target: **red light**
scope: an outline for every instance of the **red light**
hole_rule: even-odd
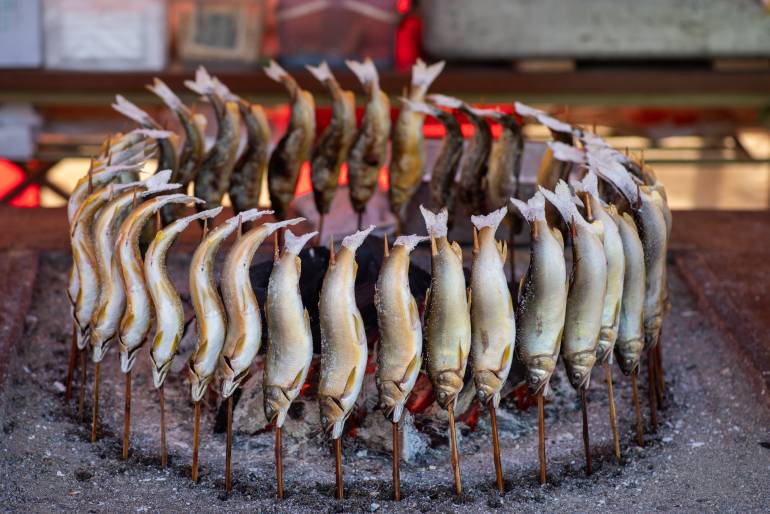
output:
[[[7,160],[0,159],[0,197],[4,196],[23,182],[26,176],[25,172],[19,167],[13,163]],[[8,204],[14,207],[38,207],[40,204],[40,189],[39,185],[34,184],[27,187],[19,194],[12,199]]]
[[[410,10],[411,6],[411,0],[398,0],[396,6],[397,11],[401,14],[405,14]]]

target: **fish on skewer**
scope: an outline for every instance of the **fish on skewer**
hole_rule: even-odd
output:
[[[389,189],[389,197],[390,209],[400,223],[403,219],[407,205],[422,181],[425,156],[423,141],[423,130],[424,114],[412,110],[407,103],[402,101],[402,105],[394,129],[392,139],[392,157],[390,166]],[[411,102],[423,102],[428,89],[444,68],[445,62],[441,61],[430,65],[419,59],[412,67],[412,76],[410,86],[406,96]]]
[[[392,249],[388,248],[387,237],[384,243],[384,260],[377,281],[375,299],[380,337],[376,382],[379,393],[379,404],[380,408],[393,425],[393,468],[394,500],[400,501],[400,478],[399,425],[405,404],[419,375],[422,364],[422,327],[418,307],[409,287],[410,252],[421,242],[429,238],[422,236],[398,236]]]
[[[241,118],[238,103],[225,97],[228,90],[216,78],[212,78],[202,66],[196,70],[195,81],[184,81],[187,87],[208,100],[212,105],[217,123],[217,134],[213,145],[206,155],[194,178],[194,195],[204,200],[205,204],[199,205],[199,210],[207,210],[220,205],[224,195],[228,190],[234,167],[236,163],[241,133],[240,122]]]
[[[308,312],[302,301],[299,285],[301,273],[301,261],[298,255],[306,243],[316,236],[315,232],[296,237],[289,229],[284,234],[284,253],[279,255],[276,236],[275,258],[269,281],[265,308],[267,317],[268,333],[263,387],[264,393],[264,408],[266,419],[275,426],[275,450],[277,485],[277,498],[283,498],[282,453],[282,428],[292,402],[299,394],[307,376],[313,356],[313,341]]]
[[[456,242],[450,243],[447,237],[448,212],[445,208],[435,214],[421,206],[421,210],[431,242],[431,284],[426,296],[425,304],[427,369],[439,406],[447,410],[450,426],[451,458],[457,497],[462,494],[459,460],[455,430],[454,409],[458,395],[463,386],[466,367],[471,345],[470,290],[466,289],[461,248]]]
[[[545,216],[545,197],[538,191],[527,203],[511,197],[512,204],[531,225],[531,249],[529,267],[520,284],[516,314],[516,346],[519,357],[527,369],[530,394],[536,395],[538,400],[540,483],[546,483],[546,469],[544,435],[544,395],[549,389],[549,381],[555,369],[560,349],[565,320],[567,299],[567,280],[563,238],[560,231],[550,226]]]
[[[253,221],[270,212],[253,209],[230,218],[209,232],[194,252],[190,266],[189,283],[191,298],[195,312],[198,337],[195,349],[190,359],[188,376],[191,384],[191,395],[195,406],[193,444],[193,458],[191,476],[195,483],[198,479],[198,461],[200,414],[200,402],[216,372],[224,345],[227,331],[227,321],[225,309],[217,287],[213,271],[215,257],[222,243],[244,223]]]
[[[181,184],[185,191],[189,183],[194,179],[205,156],[205,135],[206,117],[200,114],[196,114],[182,102],[176,94],[159,78],[155,78],[152,85],[148,85],[147,89],[159,97],[175,114],[185,134],[184,142],[178,156],[178,164],[176,168],[172,168],[172,174],[171,181]],[[171,205],[161,210],[162,224],[167,225],[179,216],[180,212],[177,205]]]
[[[328,126],[321,135],[318,143],[312,153],[311,160],[311,179],[316,207],[322,220],[329,212],[336,192],[341,165],[347,160],[349,151],[356,134],[355,96],[353,92],[342,89],[324,60],[318,67],[308,65],[307,68],[317,80],[324,84],[332,100],[332,116]],[[319,221],[319,239],[323,234],[323,223]]]
[[[116,255],[121,272],[126,298],[126,307],[119,326],[118,334],[121,362],[121,370],[125,376],[125,402],[123,448],[123,459],[128,459],[130,424],[131,390],[131,372],[139,351],[147,338],[150,328],[152,316],[152,302],[147,289],[142,258],[138,243],[139,237],[147,221],[162,207],[171,203],[184,203],[199,202],[196,198],[182,194],[171,194],[156,197],[142,203],[129,214],[120,226],[116,243]]]
[[[315,136],[315,104],[312,94],[299,86],[293,77],[286,72],[279,64],[272,60],[264,70],[268,77],[275,81],[283,84],[289,95],[291,103],[291,115],[287,129],[270,156],[268,167],[268,185],[272,207],[275,211],[277,218],[282,219],[286,217],[294,195],[301,165],[309,159],[312,146]]]
[[[370,226],[343,239],[341,249],[335,255],[333,247],[327,271],[324,278],[319,301],[319,309],[322,344],[318,393],[322,428],[334,439],[337,476],[336,499],[342,499],[344,495],[341,464],[341,439],[345,422],[350,414],[362,387],[368,355],[367,341],[363,321],[355,300],[355,281],[357,270],[355,255],[357,250],[375,226]]]
[[[468,210],[474,214],[480,214],[484,209],[484,191],[482,186],[487,174],[488,159],[490,154],[493,140],[491,129],[485,118],[495,116],[494,111],[486,109],[479,109],[463,104],[460,109],[474,127],[474,132],[467,145],[461,167],[458,189],[458,195],[461,202],[468,206]]]
[[[374,193],[379,172],[384,165],[387,157],[388,141],[391,126],[389,97],[380,89],[378,72],[372,60],[368,58],[362,62],[348,60],[346,63],[356,76],[362,85],[366,96],[366,103],[363,119],[350,149],[347,161],[350,199],[354,210],[358,213],[359,220],[357,229],[361,229],[361,221],[368,202]]]
[[[144,263],[144,271],[148,289],[154,306],[156,329],[150,353],[150,359],[154,386],[159,392],[160,408],[161,466],[166,467],[167,459],[164,382],[183,335],[185,319],[181,300],[168,275],[166,267],[166,257],[168,251],[178,236],[195,220],[213,218],[221,212],[222,206],[214,209],[203,211],[177,220],[159,230],[146,252]]]
[[[600,220],[595,218],[593,222],[587,222],[577,209],[575,202],[582,202],[572,195],[566,183],[560,180],[557,184],[555,193],[540,187],[541,191],[545,197],[557,210],[569,227],[572,241],[572,268],[567,299],[566,313],[561,351],[570,384],[580,393],[583,416],[583,434],[586,463],[586,474],[591,475],[592,467],[588,431],[586,390],[589,386],[591,371],[595,362],[600,333],[602,325],[604,302],[607,286],[607,260],[603,245],[604,226]]]
[[[586,219],[590,222],[597,220],[601,222],[603,227],[603,244],[607,265],[607,283],[602,314],[602,324],[596,354],[597,362],[602,364],[607,382],[611,427],[613,434],[613,448],[616,458],[621,459],[614,400],[612,389],[612,376],[610,361],[618,334],[625,267],[625,257],[623,251],[623,245],[618,225],[620,221],[616,206],[603,203],[599,196],[597,176],[590,170],[582,181],[573,183],[575,190],[582,195],[586,211]]]
[[[513,304],[504,269],[507,252],[507,243],[495,240],[495,234],[499,225],[508,214],[507,206],[484,216],[471,216],[474,227],[474,248],[471,275],[471,363],[479,402],[489,408],[492,425],[493,447],[497,490],[504,493],[504,485],[496,418],[496,412],[500,399],[500,392],[508,376],[512,362],[516,333]]]

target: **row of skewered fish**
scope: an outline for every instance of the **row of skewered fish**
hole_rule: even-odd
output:
[[[560,180],[552,190],[543,187],[526,204],[512,197],[510,204],[531,224],[530,266],[521,282],[515,304],[503,271],[509,248],[494,237],[498,227],[508,214],[508,202],[486,215],[473,215],[474,245],[470,287],[464,282],[462,248],[447,238],[449,212],[446,206],[436,212],[422,209],[428,236],[401,236],[388,248],[378,281],[376,301],[380,338],[377,378],[381,406],[394,427],[394,485],[396,489],[398,425],[407,399],[425,359],[438,404],[449,411],[453,468],[457,493],[461,492],[459,460],[454,434],[454,404],[463,385],[469,355],[478,399],[489,407],[492,420],[515,353],[526,366],[531,393],[538,395],[542,425],[542,398],[561,354],[571,384],[584,395],[595,362],[607,365],[614,351],[622,371],[635,377],[643,350],[655,351],[667,303],[665,255],[671,223],[664,189],[651,172],[619,153],[595,135],[552,118],[519,103],[515,112],[546,125],[563,140],[581,141],[581,148],[554,141],[548,149],[557,165],[577,163],[588,173],[571,188]],[[73,191],[68,209],[74,262],[67,287],[76,328],[73,344],[82,351],[90,344],[96,365],[93,433],[96,437],[99,365],[111,340],[117,340],[126,381],[126,419],[123,457],[128,457],[131,371],[155,321],[155,333],[150,353],[154,383],[164,412],[163,384],[186,325],[180,299],[166,273],[165,257],[174,240],[195,220],[204,220],[206,231],[191,261],[189,279],[198,335],[188,372],[195,409],[193,479],[197,478],[200,402],[216,374],[221,378],[220,392],[232,413],[232,394],[245,377],[262,341],[262,322],[247,270],[258,247],[273,234],[284,231],[284,252],[276,251],[266,304],[268,335],[264,391],[266,417],[275,424],[277,449],[286,412],[306,379],[312,355],[312,340],[307,312],[299,295],[300,251],[316,233],[296,236],[287,228],[302,221],[300,217],[242,229],[272,211],[247,209],[208,231],[208,220],[220,213],[216,197],[200,198],[177,192],[173,168],[139,181],[138,173],[146,158],[157,157],[163,165],[163,142],[173,137],[120,98],[117,106],[144,126],[109,142]],[[338,463],[338,496],[342,496],[340,449],[344,425],[360,391],[367,359],[366,333],[355,300],[356,250],[374,227],[346,236],[337,252],[333,246],[320,300],[322,347],[319,399],[322,423],[335,441]],[[408,286],[409,253],[426,238],[431,244],[431,286],[426,299],[424,326]],[[226,256],[219,291],[213,272],[213,261],[224,240],[238,233]],[[166,216],[165,224],[159,221],[143,259],[138,241],[154,216]],[[198,77],[195,84],[203,94],[229,95],[219,81]],[[547,215],[547,203],[553,206],[569,229],[565,235]],[[565,236],[572,242],[572,270],[568,277],[564,256]],[[494,432],[498,487],[503,487],[497,438]],[[191,204],[201,206],[198,213],[186,217],[177,207]],[[541,480],[545,479],[544,451],[541,447]],[[162,425],[162,457],[165,463],[165,433]],[[170,99],[169,93],[158,83],[154,86]]]

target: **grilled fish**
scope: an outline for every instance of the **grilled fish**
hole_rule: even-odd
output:
[[[336,191],[341,166],[347,159],[350,147],[356,134],[355,96],[353,92],[342,89],[326,63],[322,62],[319,67],[307,66],[308,70],[313,74],[315,78],[325,85],[332,100],[332,116],[329,124],[320,137],[318,144],[313,151],[311,159],[311,178],[316,206],[319,214],[328,214]]]
[[[362,317],[357,307],[355,297],[355,281],[357,270],[355,255],[356,251],[375,226],[373,226],[346,237],[339,252],[331,259],[323,282],[319,304],[322,345],[318,394],[320,406],[321,422],[324,430],[331,433],[332,439],[338,439],[342,434],[344,424],[354,405],[362,386],[368,355],[367,341]]]
[[[287,226],[299,223],[305,218],[296,218],[280,222],[264,224],[247,232],[234,243],[226,257],[221,280],[223,298],[228,321],[228,327],[220,364],[220,370],[222,378],[222,397],[227,398],[234,392],[248,373],[249,368],[260,348],[262,337],[262,327],[260,310],[251,283],[249,271],[254,254],[263,241],[275,231]]]
[[[258,206],[262,189],[262,185],[267,169],[271,131],[264,109],[261,105],[253,104],[240,100],[238,105],[245,124],[247,135],[247,142],[244,151],[236,163],[230,183],[229,194],[235,212],[241,212]]]
[[[496,119],[501,126],[502,130],[499,138],[492,143],[488,161],[488,169],[486,178],[483,182],[487,208],[496,209],[506,206],[509,198],[518,195],[518,186],[524,147],[524,141],[520,125],[515,116],[493,111],[487,114]]]
[[[477,109],[464,104],[460,109],[474,127],[474,133],[468,142],[461,167],[458,191],[459,200],[465,204],[470,212],[478,214],[484,210],[484,192],[482,188],[482,184],[487,174],[487,164],[493,141],[491,130],[485,118],[494,116],[491,110]]]
[[[429,238],[422,236],[412,235],[398,237],[386,256],[382,265],[376,285],[375,305],[377,309],[380,338],[376,379],[379,395],[379,405],[387,418],[396,423],[400,420],[405,404],[418,377],[422,364],[422,327],[418,307],[409,287],[410,252],[421,242]]]
[[[182,194],[173,194],[156,197],[146,201],[132,211],[120,226],[116,244],[116,255],[120,268],[126,296],[126,308],[119,326],[118,339],[121,356],[121,369],[124,374],[130,372],[135,362],[138,353],[145,341],[150,328],[152,315],[152,306],[144,275],[144,268],[138,242],[139,236],[146,222],[161,208],[170,203],[189,203],[199,201],[196,198]]]
[[[403,218],[405,208],[420,185],[422,179],[425,154],[423,143],[423,130],[424,114],[411,110],[406,102],[403,102],[393,131],[392,148],[392,157],[390,167],[390,177],[389,200],[391,210],[398,219]],[[444,68],[444,60],[429,66],[419,58],[417,63],[413,65],[411,83],[407,96],[408,100],[416,102],[422,102],[430,86]]]
[[[431,285],[426,295],[426,336],[427,368],[439,405],[446,410],[455,401],[463,385],[467,361],[471,344],[470,291],[466,290],[461,247],[455,242],[450,243],[447,238],[447,225],[448,215],[446,208],[435,214],[420,206],[431,241]]]
[[[596,352],[602,325],[602,317],[607,284],[607,263],[602,241],[604,229],[601,221],[587,222],[576,208],[572,195],[565,181],[558,181],[555,193],[541,187],[540,190],[548,201],[553,204],[570,228],[572,240],[572,269],[567,297],[566,314],[561,350],[570,383],[577,390],[588,388],[591,371],[596,360]]]
[[[545,200],[542,194],[538,192],[526,203],[514,198],[509,199],[530,225],[532,245],[528,270],[521,280],[516,313],[517,326],[516,345],[520,359],[527,368],[530,393],[535,394],[548,389],[550,378],[555,369],[560,349],[565,320],[567,297],[567,279],[564,255],[564,243],[560,232],[548,225],[545,215]]]
[[[455,190],[455,177],[459,168],[464,146],[464,139],[460,124],[451,111],[462,107],[462,102],[454,98],[441,95],[430,95],[428,98],[433,105],[449,109],[449,111],[423,104],[428,107],[432,114],[441,122],[445,129],[445,135],[436,161],[431,171],[430,194],[432,207],[437,210],[446,207],[449,213],[448,225],[452,226],[454,210]]]
[[[345,61],[360,81],[366,94],[366,105],[361,125],[352,144],[347,161],[350,199],[354,210],[359,213],[365,211],[367,203],[374,193],[379,172],[386,160],[391,125],[390,114],[390,102],[388,96],[380,89],[378,73],[373,62],[368,58],[363,62]]]
[[[189,376],[191,384],[191,392],[193,403],[201,400],[209,383],[214,376],[225,341],[227,326],[226,315],[213,273],[214,259],[222,243],[243,223],[253,221],[268,212],[255,209],[238,214],[227,220],[209,232],[194,252],[190,266],[189,283],[191,298],[195,312],[198,335],[197,343],[189,364]]]
[[[283,254],[275,260],[269,281],[266,305],[268,332],[263,389],[264,393],[264,408],[266,419],[278,427],[282,427],[291,403],[298,396],[307,376],[313,356],[313,342],[308,311],[303,305],[299,287],[301,271],[301,262],[298,256],[303,246],[317,234],[314,232],[296,237],[289,229],[284,232],[285,241]]]
[[[471,361],[477,393],[480,403],[484,405],[491,400],[496,409],[499,403],[501,390],[507,378],[512,362],[516,333],[514,309],[504,270],[504,266],[507,255],[507,243],[495,240],[495,233],[499,225],[508,214],[507,206],[484,216],[472,216],[471,220],[478,234],[474,252],[471,274],[471,326],[472,330],[471,349]]]
[[[291,105],[291,116],[287,130],[271,154],[268,167],[268,185],[272,207],[275,211],[277,218],[282,219],[286,217],[290,204],[293,199],[300,170],[303,163],[309,159],[312,146],[315,136],[315,103],[311,93],[300,88],[296,81],[280,66],[275,61],[271,61],[269,66],[265,68],[265,72],[271,79],[284,85],[290,97]]]
[[[622,243],[625,262],[623,288],[619,319],[617,340],[614,348],[618,363],[624,374],[629,375],[637,368],[644,348],[644,317],[645,275],[644,250],[634,221],[631,215],[624,212],[618,219],[618,228]]]
[[[166,254],[176,239],[187,227],[190,223],[196,220],[215,217],[221,212],[222,206],[214,209],[204,211],[176,220],[157,232],[145,255],[144,271],[148,289],[155,309],[156,330],[150,353],[152,368],[153,382],[156,389],[161,387],[167,375],[184,331],[184,313],[181,300],[168,275],[166,267]]]

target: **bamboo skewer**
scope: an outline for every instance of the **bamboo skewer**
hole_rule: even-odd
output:
[[[85,349],[80,351],[81,380],[79,392],[78,409],[78,415],[80,422],[83,422],[85,418],[85,397],[87,377],[86,358],[86,353]]]
[[[648,393],[650,412],[650,416],[651,428],[653,432],[656,432],[658,423],[657,418],[657,399],[656,394],[655,363],[653,354],[654,350],[650,350],[647,352],[648,388]]]
[[[194,416],[193,439],[193,447],[192,462],[191,477],[194,483],[198,481],[198,458],[199,446],[200,426],[201,408],[200,401],[194,403]]]
[[[335,460],[336,486],[336,499],[340,500],[344,499],[343,469],[342,468],[342,435],[340,437],[334,440]]]
[[[98,361],[95,365],[92,410],[92,416],[91,439],[92,443],[97,441],[98,414],[99,406],[99,396],[100,374],[100,364]]]
[[[124,424],[123,445],[122,456],[123,460],[127,460],[129,452],[130,417],[131,405],[131,370],[125,374],[125,396],[124,419]]]
[[[161,461],[161,465],[163,468],[167,467],[168,457],[166,439],[165,407],[165,403],[164,384],[162,384],[158,390],[159,394],[160,414],[160,443]]]
[[[632,395],[635,412],[636,422],[636,435],[637,445],[644,448],[643,427],[637,382],[638,374],[638,366],[632,373]]]
[[[227,398],[227,422],[226,445],[226,465],[225,488],[226,492],[230,493],[232,489],[231,466],[232,443],[233,439],[232,421],[233,415],[233,400],[232,395]]]
[[[451,458],[451,462],[453,470],[456,496],[460,497],[462,494],[462,487],[459,460],[459,455],[457,445],[456,431],[454,413],[454,401],[448,405],[447,409],[449,420],[450,432]]]
[[[538,394],[537,398],[538,408],[538,432],[539,436],[538,443],[538,451],[540,466],[539,480],[541,485],[545,484],[547,479],[546,470],[545,438],[544,413],[544,402],[543,391],[541,390]]]
[[[400,443],[399,422],[392,422],[392,470],[393,492],[393,498],[396,502],[401,500],[400,485],[400,457],[401,459]]]
[[[582,425],[584,449],[586,464],[586,474],[590,476],[592,473],[592,462],[590,449],[589,432],[589,426],[587,408],[586,388],[584,386],[580,391],[581,397]]]
[[[78,351],[77,346],[77,332],[78,328],[76,323],[73,320],[71,342],[68,363],[68,368],[66,378],[65,394],[64,397],[66,403],[71,399],[74,372],[77,365],[77,355]]]
[[[609,407],[610,421],[613,438],[613,449],[616,459],[620,460],[621,456],[620,450],[618,430],[614,398],[612,372],[609,363],[605,361],[603,365],[607,384],[608,392]]]
[[[277,491],[277,499],[283,499],[283,481],[282,450],[282,427],[275,427],[275,455],[276,469]]]
[[[496,484],[497,488],[500,493],[504,493],[504,483],[499,440],[497,425],[496,410],[491,400],[487,405],[490,413],[494,460],[496,479]]]

